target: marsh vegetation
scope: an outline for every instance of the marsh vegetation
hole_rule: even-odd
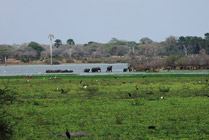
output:
[[[112,140],[139,139],[207,139],[209,136],[209,84],[207,80],[209,76],[208,74],[190,75],[173,74],[171,75],[123,75],[89,76],[65,75],[60,75],[34,76],[34,79],[26,79],[22,76],[8,77],[0,77],[0,89],[4,88],[3,82],[9,81],[8,88],[17,92],[16,101],[12,104],[5,104],[5,108],[7,112],[20,119],[14,121],[18,123],[13,127],[14,133],[14,139],[63,139],[61,138],[55,138],[54,135],[59,134],[64,134],[67,127],[70,132],[77,132],[81,131],[90,133],[91,137],[73,137],[72,139]]]

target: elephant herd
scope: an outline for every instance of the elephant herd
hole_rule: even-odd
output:
[[[101,68],[99,67],[93,67],[91,70],[91,72],[101,72]],[[107,69],[106,73],[107,72],[112,72],[112,66],[108,66]],[[88,68],[84,69],[84,72],[90,72],[90,70],[91,69]]]
[[[74,71],[72,70],[46,70],[46,73],[72,73]]]
[[[95,67],[91,69],[92,72],[101,72],[101,68],[99,67]],[[83,70],[85,71],[83,72],[90,72],[90,69],[89,68],[87,68]]]
[[[88,68],[84,69],[84,72],[91,72],[89,71],[94,72],[101,72],[101,68],[99,67],[93,67],[92,69]],[[108,66],[106,72],[112,72],[112,66]],[[128,68],[124,68],[123,71],[124,72],[130,71],[129,72],[133,70],[129,67]]]
[[[74,71],[70,70],[46,70],[46,73],[71,73]],[[94,72],[101,72],[101,68],[99,67],[92,67],[94,68],[89,69],[91,68],[85,68],[84,71],[86,73],[91,72],[89,71]],[[112,66],[108,66],[106,72],[112,72]],[[129,67],[128,68],[124,68],[123,71],[124,72],[130,71],[129,72],[133,70]]]

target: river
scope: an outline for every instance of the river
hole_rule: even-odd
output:
[[[144,75],[149,74],[209,74],[209,70],[178,70],[164,71],[151,73],[143,72],[123,72],[123,69],[128,67],[128,64],[126,63],[115,63],[113,64],[71,64],[51,65],[16,65],[0,66],[0,76],[6,76],[25,75],[36,75],[55,74],[64,74],[62,73],[46,73],[46,70],[60,70],[58,69],[65,70],[73,70],[73,73],[63,73],[65,74],[69,74],[88,75],[103,75],[122,74],[146,74]],[[88,73],[84,73],[83,71],[85,68],[89,68],[91,69],[93,67],[100,67],[102,72],[96,73],[91,73],[93,72]],[[106,72],[106,70],[108,66],[112,66],[112,68],[113,72]]]
[[[125,63],[115,63],[113,64],[70,64],[52,65],[16,65],[0,66],[0,76],[4,76],[21,75],[40,75],[47,74],[46,71],[47,70],[60,70],[58,69],[65,70],[73,70],[73,73],[67,73],[70,74],[89,75],[93,74],[91,73],[85,73],[82,71],[86,68],[100,67],[102,72],[100,73],[93,73],[94,75],[105,74],[109,74],[107,73],[106,72],[106,70],[108,66],[112,66],[112,69],[113,73],[122,72],[124,68],[127,68],[129,64]],[[54,73],[50,73],[48,74],[52,74]],[[108,73],[110,74],[112,73]]]

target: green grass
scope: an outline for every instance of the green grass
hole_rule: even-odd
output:
[[[59,79],[54,79],[55,75],[39,76],[35,76],[33,80],[27,81],[24,76],[0,77],[0,88],[4,87],[4,84],[8,82],[9,87],[18,93],[17,99],[16,103],[7,107],[10,113],[19,118],[18,123],[15,127],[15,134],[14,139],[28,140],[65,139],[67,138],[55,138],[54,134],[64,134],[67,127],[70,132],[82,131],[91,133],[91,137],[74,137],[71,139],[111,140],[136,140],[140,138],[143,140],[150,139],[209,139],[209,83],[206,83],[206,78],[209,78],[208,74],[189,75],[173,74],[171,75],[118,75],[96,76],[60,75],[55,76]],[[150,126],[155,126],[156,130],[147,129]],[[88,87],[85,89],[83,88],[84,84]],[[162,95],[166,99],[160,99]],[[61,89],[64,90],[63,94]],[[131,97],[127,94],[130,93]]]

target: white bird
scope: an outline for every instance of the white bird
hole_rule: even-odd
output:
[[[163,95],[162,97],[161,95],[161,99],[164,99]]]
[[[57,92],[59,89],[60,88],[57,88]]]
[[[88,88],[86,87],[88,86],[83,86],[84,89]]]

